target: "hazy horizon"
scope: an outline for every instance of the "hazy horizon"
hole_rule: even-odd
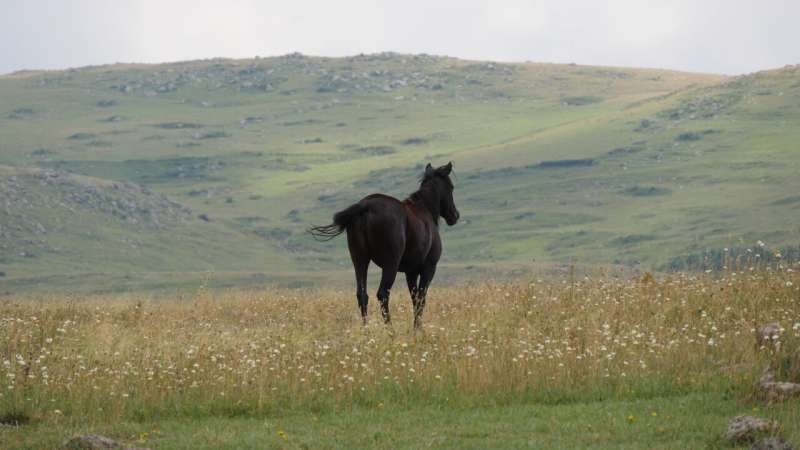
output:
[[[667,4],[626,0],[585,3],[575,0],[558,1],[443,1],[432,5],[415,0],[399,5],[389,2],[352,1],[334,4],[311,0],[290,5],[250,0],[233,0],[221,6],[207,0],[161,2],[136,0],[117,5],[97,0],[35,0],[24,2],[0,0],[6,14],[0,18],[0,38],[13,44],[5,48],[0,63],[0,74],[22,70],[59,69],[124,62],[139,63],[159,63],[220,57],[239,58],[278,56],[296,51],[308,55],[334,57],[386,51],[415,54],[424,53],[469,59],[517,62],[569,63],[627,67],[647,67],[706,73],[740,74],[800,63],[800,27],[794,26],[800,15],[800,4],[786,0],[744,1],[732,7],[728,2],[713,0],[697,4],[684,0]]]

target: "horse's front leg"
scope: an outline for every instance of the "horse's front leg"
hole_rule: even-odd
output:
[[[436,263],[428,263],[424,266],[420,275],[419,284],[417,290],[417,294],[414,311],[414,328],[416,329],[420,328],[422,314],[425,306],[427,291],[436,271]]]

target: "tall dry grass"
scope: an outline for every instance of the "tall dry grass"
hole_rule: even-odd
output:
[[[0,413],[16,412],[56,420],[107,420],[175,415],[268,413],[289,408],[321,409],[345,407],[351,403],[392,404],[399,402],[450,404],[467,401],[511,402],[526,401],[556,402],[673,394],[701,389],[741,390],[746,395],[767,359],[785,357],[755,345],[754,333],[757,325],[776,320],[781,326],[782,353],[800,343],[800,277],[795,268],[732,271],[722,275],[678,274],[661,277],[619,278],[612,276],[554,279],[453,288],[434,287],[430,293],[422,332],[411,332],[411,307],[407,294],[397,287],[392,300],[393,327],[383,326],[373,299],[369,326],[361,326],[353,292],[333,290],[269,290],[250,292],[201,292],[185,297],[150,299],[129,297],[20,299],[0,304]]]

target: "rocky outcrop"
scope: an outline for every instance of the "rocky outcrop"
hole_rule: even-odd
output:
[[[71,175],[61,171],[34,169],[16,169],[12,176],[4,176],[4,172],[0,171],[0,210],[29,224],[28,229],[34,234],[45,234],[48,228],[36,220],[35,212],[41,208],[48,209],[62,209],[73,212],[80,209],[86,209],[113,216],[130,224],[153,228],[161,228],[186,218],[191,213],[188,209],[161,194],[157,194],[142,186],[134,183],[110,182]]]
[[[155,97],[180,93],[187,89],[214,92],[222,90],[238,92],[276,92],[292,96],[293,90],[280,90],[289,79],[307,79],[317,93],[349,94],[412,91],[412,95],[396,97],[403,99],[424,96],[450,88],[459,90],[459,96],[474,95],[483,98],[493,98],[498,95],[497,84],[513,83],[518,65],[489,62],[479,63],[423,54],[413,55],[384,52],[338,59],[310,57],[297,53],[276,57],[245,60],[215,59],[162,65],[160,70],[113,72],[106,72],[94,78],[94,82],[113,92],[144,97]],[[63,73],[58,76],[49,75],[35,79],[34,86],[56,86],[82,73],[79,69],[73,73]],[[210,102],[194,99],[197,106],[209,106]],[[465,87],[475,88],[468,93]]]
[[[137,447],[129,447],[111,439],[103,436],[91,434],[75,436],[66,441],[63,446],[63,450],[149,450],[149,449]]]
[[[779,345],[779,340],[782,329],[779,323],[775,322],[771,322],[758,327],[756,337],[757,345],[760,347],[774,347]]]
[[[752,416],[737,416],[730,421],[727,430],[723,433],[723,438],[730,443],[737,444],[752,442],[760,435],[769,433],[777,429],[777,424],[773,421],[768,419]]]
[[[793,397],[800,397],[800,383],[786,382],[776,381],[774,373],[770,366],[767,367],[759,380],[758,387],[762,394],[768,402],[773,403],[771,402],[783,401]]]
[[[193,218],[190,210],[161,194],[155,193],[140,185],[132,183],[115,182],[73,175],[55,170],[0,166],[0,253],[28,258],[33,258],[59,251],[63,242],[58,241],[58,236],[90,236],[98,230],[113,228],[134,232],[172,229]]]
[[[783,439],[779,437],[769,437],[756,442],[751,446],[751,450],[794,450],[794,447],[787,442]]]

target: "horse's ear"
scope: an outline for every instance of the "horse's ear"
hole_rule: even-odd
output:
[[[428,163],[425,169],[425,177],[428,177],[433,176],[434,172],[434,170],[430,163]]]
[[[452,166],[453,166],[452,162],[450,162],[446,165],[441,167],[440,169],[442,174],[449,176],[452,170]]]

